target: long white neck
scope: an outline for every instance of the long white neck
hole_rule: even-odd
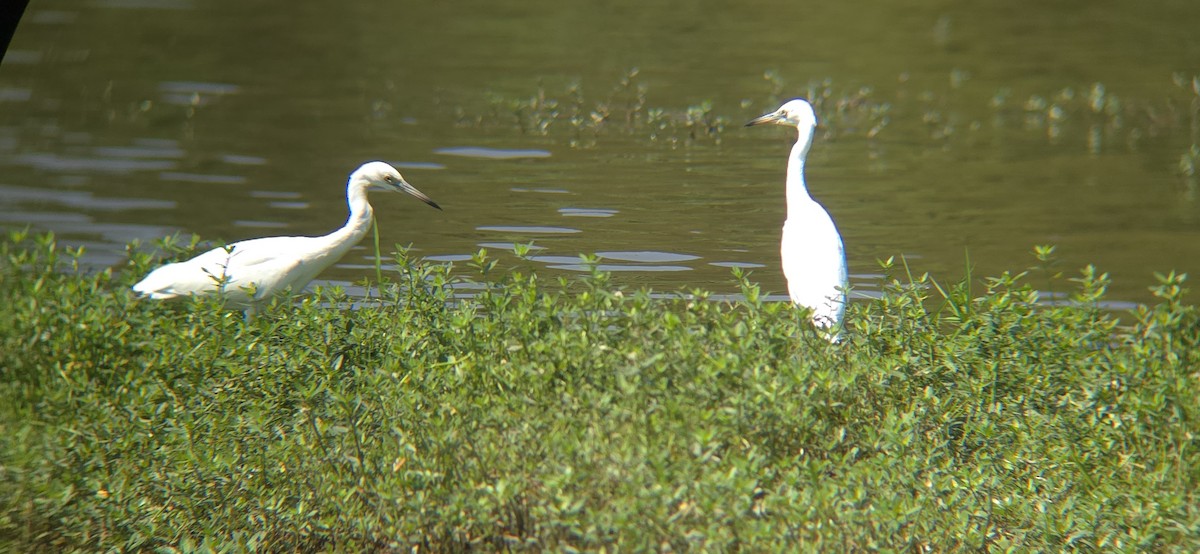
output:
[[[811,128],[800,128],[798,139],[791,150],[787,167],[786,182],[786,195],[789,214],[800,213],[804,205],[814,202],[807,190],[804,175],[804,167],[807,154],[811,145],[815,129]]]
[[[347,251],[362,240],[371,226],[373,211],[367,199],[367,185],[352,179],[347,189],[347,199],[349,210],[349,216],[345,225],[341,228],[325,236],[329,241],[330,248],[337,251],[339,256]]]

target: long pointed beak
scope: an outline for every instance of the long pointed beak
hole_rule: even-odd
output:
[[[745,126],[753,126],[771,123],[778,123],[784,118],[777,112],[773,112],[771,113],[765,114],[746,123]]]
[[[404,180],[402,179],[395,185],[397,190],[408,194],[439,210],[442,210],[439,205],[423,193]]]

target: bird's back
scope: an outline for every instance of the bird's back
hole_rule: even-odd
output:
[[[304,267],[304,251],[312,249],[308,246],[317,237],[268,237],[238,242],[224,247],[215,248],[189,260],[165,265],[155,270],[132,288],[137,293],[155,299],[168,299],[186,296],[211,294],[219,292],[235,305],[248,306],[268,295],[278,293],[290,287],[303,288],[323,267]]]

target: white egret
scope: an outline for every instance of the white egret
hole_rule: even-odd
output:
[[[349,176],[346,193],[349,210],[348,220],[343,227],[327,235],[317,237],[299,236],[285,236],[251,239],[216,248],[186,261],[168,264],[156,269],[132,287],[140,296],[156,299],[169,299],[193,295],[221,294],[231,306],[245,310],[247,317],[253,317],[262,303],[273,296],[303,289],[315,276],[338,260],[352,247],[363,239],[371,225],[373,212],[367,197],[369,190],[399,191],[407,193],[440,210],[440,206],[407,182],[396,169],[387,163],[375,161],[364,164]]]
[[[837,328],[845,312],[848,277],[843,242],[834,222],[828,212],[810,196],[805,183],[804,168],[806,157],[814,137],[817,121],[813,107],[805,99],[794,99],[785,103],[776,111],[751,120],[745,126],[751,126],[770,123],[797,127],[799,134],[789,156],[786,177],[787,216],[783,228],[781,244],[781,260],[791,302],[812,309],[812,321],[818,327],[827,331],[829,340],[837,341]]]

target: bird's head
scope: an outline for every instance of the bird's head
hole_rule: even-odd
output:
[[[440,206],[426,195],[408,183],[394,167],[384,162],[374,161],[363,165],[351,175],[351,182],[362,182],[368,190],[403,192],[413,196],[427,204],[440,210]]]
[[[775,124],[792,126],[802,130],[815,128],[817,124],[817,118],[814,110],[809,102],[801,98],[797,98],[784,103],[780,108],[773,112],[766,114],[747,122],[745,126],[752,126],[766,124]]]

